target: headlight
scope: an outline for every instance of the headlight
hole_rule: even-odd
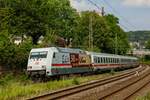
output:
[[[28,69],[32,69],[32,66],[28,66]]]
[[[43,69],[47,67],[45,66],[44,64],[42,67]]]

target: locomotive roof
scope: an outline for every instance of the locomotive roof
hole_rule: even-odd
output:
[[[53,50],[51,51],[56,52],[70,53],[84,53],[86,52],[80,49],[64,48],[60,47],[49,47],[47,48],[34,48],[30,51],[32,52],[45,51]]]

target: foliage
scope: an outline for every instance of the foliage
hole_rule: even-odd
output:
[[[22,43],[22,44],[18,46],[11,42],[11,40],[9,38],[8,32],[6,31],[4,31],[0,33],[0,39],[1,37],[0,44],[0,65],[5,66],[4,70],[5,69],[18,69],[23,70],[23,68],[25,68],[27,64],[27,60],[29,53],[29,52],[33,46],[31,42],[30,41],[26,41]]]
[[[149,40],[150,38],[150,31],[129,31],[131,32],[127,32],[129,40],[135,42],[144,42]]]
[[[78,85],[79,85],[79,80],[77,78],[73,78],[73,84]]]
[[[2,10],[0,13],[1,16],[3,13],[3,10],[5,10],[4,12],[8,12],[6,11],[9,10],[12,12],[6,16],[5,17],[11,16],[6,20],[5,24],[6,23],[8,23],[8,27],[9,31],[11,34],[20,35],[24,35],[31,36],[32,38],[33,44],[37,44],[39,37],[43,35],[44,36],[49,28],[50,28],[55,31],[55,33],[59,34],[59,35],[63,36],[72,32],[72,30],[71,28],[73,23],[74,17],[74,11],[71,7],[69,1],[70,0],[43,0],[45,1],[41,0],[2,0],[0,1],[1,5],[0,7]],[[6,18],[2,18],[4,19]]]
[[[146,44],[146,49],[149,49],[150,51],[150,39]]]

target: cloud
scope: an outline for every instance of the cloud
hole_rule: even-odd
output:
[[[150,0],[124,0],[123,3],[124,5],[131,6],[144,7],[150,7]]]
[[[97,8],[88,2],[86,1],[88,0],[70,0],[72,7],[78,10],[78,11],[82,11],[91,10],[89,11],[93,10],[97,10],[95,9]]]

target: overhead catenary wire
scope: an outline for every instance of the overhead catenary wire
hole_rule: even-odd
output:
[[[100,0],[105,2],[101,2],[102,3],[101,4],[109,6],[109,11],[118,15],[120,19],[121,19],[126,23],[127,23],[125,26],[123,23],[119,22],[119,25],[125,29],[126,30],[130,30],[131,26],[135,28],[136,27],[132,24],[125,18],[112,7],[106,0]],[[99,4],[100,2],[98,2],[94,0],[92,1],[97,3],[95,4]],[[105,14],[107,13],[106,11]],[[106,5],[106,3],[107,3],[107,4]],[[129,25],[130,25],[130,26],[129,27]]]
[[[124,25],[122,23],[119,23],[120,26],[122,26],[123,28],[127,30],[130,30],[128,27],[130,27],[132,25],[132,27],[135,27],[132,24],[130,24],[130,22],[120,14],[118,14],[118,12],[106,0],[103,0],[104,2],[103,4],[105,3],[107,6],[109,6],[110,8],[113,12],[112,13],[115,13],[120,16],[119,17],[123,20],[124,20],[124,22],[126,22],[127,24],[129,24],[128,26],[127,25]],[[95,6],[96,8],[101,11],[102,9],[99,7],[98,2],[95,1],[93,0],[88,0],[90,4],[90,3]],[[96,3],[95,2],[96,2]],[[129,25],[130,25],[130,26]]]
[[[93,0],[88,0],[91,4],[95,6],[98,10],[100,10],[101,13],[101,9],[95,2],[94,4]]]
[[[109,2],[106,1],[108,0],[103,0],[106,5],[110,7],[112,11],[118,15],[119,15],[120,18],[129,25],[134,28],[136,28],[136,26],[135,26],[123,16],[117,11],[116,10]]]

